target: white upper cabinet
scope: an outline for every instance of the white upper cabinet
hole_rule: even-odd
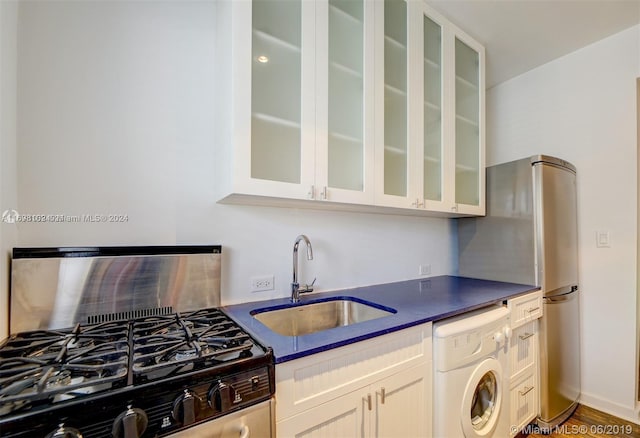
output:
[[[227,37],[231,50],[227,53],[228,59],[221,57],[221,68],[231,65],[231,72],[227,81],[223,80],[224,86],[231,88],[229,101],[223,104],[231,113],[229,124],[231,135],[228,141],[219,141],[217,159],[229,158],[219,164],[223,169],[217,172],[229,177],[220,184],[224,187],[222,196],[234,194],[295,198],[306,198],[314,182],[315,100],[314,86],[315,30],[315,8],[313,3],[299,0],[276,1],[270,0],[219,2],[220,13],[226,16],[222,21],[231,27]],[[227,173],[224,166],[232,166]]]
[[[302,100],[303,89],[303,74],[305,88],[312,84],[311,72],[303,70],[302,23],[302,13],[303,5],[300,1],[282,2],[253,1],[251,12],[251,76],[250,99],[251,110],[250,175],[251,179],[298,184],[304,180],[302,174],[302,127],[303,117],[308,118],[307,111],[313,111],[313,107]],[[305,47],[305,55],[308,49],[312,51],[314,47]]]
[[[232,202],[259,202],[259,197],[318,200],[368,204],[373,204],[373,109],[373,37],[373,4],[362,0],[335,0],[319,1],[289,0],[220,1],[219,12],[223,17],[218,37],[227,41],[232,50],[222,50],[220,70],[222,94],[226,85],[231,87],[226,106],[232,111],[227,129],[232,128],[230,138],[219,142],[217,159],[226,159],[220,166],[220,198]],[[226,65],[231,65],[231,73],[225,72]],[[230,171],[223,168],[232,163]]]
[[[462,32],[458,30],[455,34],[454,56],[455,68],[455,120],[454,127],[455,149],[455,207],[457,212],[465,214],[474,214],[481,215],[485,214],[485,119],[484,102],[485,98],[484,63],[484,48]]]
[[[417,41],[421,45],[422,63],[421,88],[422,104],[419,109],[422,113],[417,143],[422,145],[422,154],[419,160],[419,175],[418,180],[422,182],[422,196],[425,208],[437,210],[445,208],[443,204],[445,200],[444,192],[449,189],[445,180],[445,155],[443,133],[443,109],[445,108],[443,74],[443,23],[430,17],[422,11],[421,18],[422,41]]]
[[[410,0],[221,0],[218,4],[217,44],[219,103],[216,179],[217,199],[224,202],[264,203],[325,208],[350,205],[370,212],[394,207],[396,213],[462,215],[484,215],[484,49],[422,2]]]
[[[404,208],[409,207],[414,193],[412,183],[415,179],[412,164],[415,160],[413,148],[408,147],[415,142],[409,136],[414,130],[409,118],[412,113],[410,109],[411,96],[416,91],[412,88],[417,84],[409,76],[413,71],[410,67],[410,33],[412,25],[410,8],[415,4],[401,0],[395,1],[376,1],[376,44],[377,48],[376,67],[376,194],[376,204]]]
[[[317,19],[316,56],[317,73],[316,114],[316,184],[320,200],[367,204],[373,204],[373,57],[374,53],[373,38],[373,2],[361,0],[330,0],[316,2]]]
[[[376,205],[417,209],[454,215],[461,214],[484,215],[484,48],[422,2],[398,0],[385,0],[377,3],[377,39],[379,56],[376,62]]]

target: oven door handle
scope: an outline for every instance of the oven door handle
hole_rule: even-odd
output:
[[[240,428],[240,433],[239,438],[250,438],[251,435],[250,430],[250,429],[247,425],[243,425],[241,429]]]

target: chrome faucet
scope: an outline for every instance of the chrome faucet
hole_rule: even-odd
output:
[[[306,235],[299,235],[295,241],[293,249],[293,280],[291,284],[291,301],[295,303],[299,301],[300,293],[305,293],[313,291],[313,285],[315,282],[315,278],[310,285],[306,285],[301,290],[298,281],[298,249],[300,241],[304,241],[307,249],[307,260],[313,260],[313,253],[311,243]]]

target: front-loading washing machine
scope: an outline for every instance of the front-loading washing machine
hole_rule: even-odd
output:
[[[433,341],[434,357],[434,437],[439,438],[473,437],[496,438],[509,438],[508,358],[507,351],[511,331],[509,327],[509,310],[500,306],[494,306],[488,309],[484,309],[434,323],[434,337]]]

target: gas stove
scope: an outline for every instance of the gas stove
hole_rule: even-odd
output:
[[[41,330],[12,335],[0,347],[0,428],[3,436],[55,436],[56,432],[77,430],[85,437],[100,437],[161,436],[205,420],[211,420],[247,405],[269,399],[273,393],[274,380],[271,350],[263,348],[218,308],[83,326],[79,324],[72,328],[61,330]],[[126,432],[127,422],[135,423],[135,434]]]
[[[78,260],[85,272],[112,272],[119,282],[104,276],[89,280],[83,275],[83,285],[70,288],[81,292],[75,296],[74,323],[66,328],[51,328],[51,319],[68,320],[68,312],[33,312],[47,317],[34,319],[48,321],[32,329],[14,334],[0,343],[0,433],[3,437],[92,438],[113,437],[120,438],[155,437],[192,432],[204,425],[247,412],[256,405],[268,402],[276,391],[272,349],[263,347],[217,307],[207,307],[194,310],[175,309],[182,307],[179,290],[194,290],[188,278],[203,277],[200,268],[184,268],[189,265],[209,267],[208,259],[195,260],[171,248],[159,251],[164,258],[160,263],[153,259],[156,255],[144,254],[145,260],[122,260],[118,254],[109,262],[103,255],[113,249],[96,251],[100,260]],[[93,312],[95,296],[116,297],[107,308],[116,312]],[[57,260],[58,275],[81,270],[67,260]],[[124,271],[131,280],[130,292],[113,294],[116,285],[121,285]],[[142,295],[144,303],[127,311],[113,303],[140,301]],[[16,298],[24,305],[29,294],[22,290],[22,296],[16,297],[12,288],[12,311]],[[57,304],[51,308],[60,310],[60,300],[69,294],[56,290]],[[156,307],[149,307],[150,290],[159,290],[155,298]],[[154,275],[149,275],[149,266],[164,266]],[[35,263],[27,271],[33,276],[41,264]],[[25,279],[16,278],[14,266],[13,281],[24,285]],[[141,248],[134,248],[135,258],[140,256]],[[22,324],[12,312],[13,324]],[[69,285],[71,281],[57,279],[58,283]],[[168,263],[166,256],[178,258]],[[95,290],[109,292],[96,295]],[[166,295],[175,297],[167,302]],[[44,284],[29,277],[30,281]]]

